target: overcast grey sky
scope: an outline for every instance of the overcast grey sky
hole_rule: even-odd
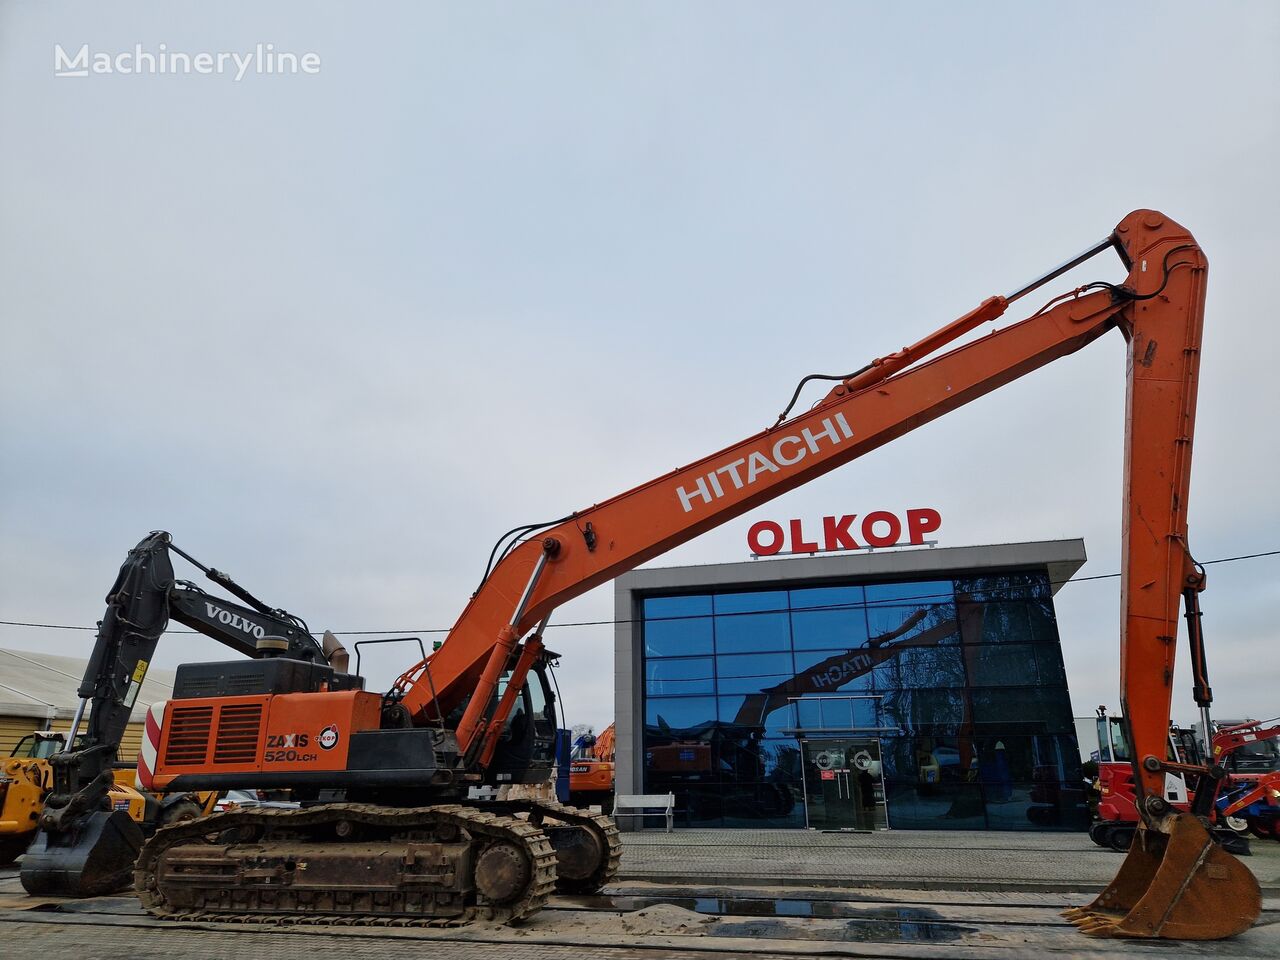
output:
[[[853,368],[897,348],[1100,239],[1133,207],[1155,206],[1192,228],[1211,261],[1191,517],[1192,548],[1202,560],[1280,548],[1275,223],[1280,210],[1280,4],[1260,3],[274,3],[0,1],[0,619],[92,625],[125,551],[152,528],[321,629],[448,627],[474,587],[495,536],[518,523],[564,515],[717,449],[772,422],[800,375]],[[1116,334],[673,552],[659,563],[743,560],[752,519],[938,507],[944,546],[1082,536],[1090,553],[1082,577],[1118,571],[1124,343]],[[1203,607],[1220,714],[1280,714],[1275,689],[1280,557],[1213,566]],[[245,52],[260,43],[321,57],[318,75],[54,77],[54,47]],[[1118,580],[1065,586],[1057,601],[1076,714],[1118,701]],[[569,722],[606,723],[612,712],[610,628],[555,630]],[[92,635],[0,626],[0,647],[86,654]],[[172,636],[159,663],[225,656],[212,641]],[[557,612],[560,621],[610,618],[607,586]],[[1117,260],[1091,262],[1076,281],[1122,276]],[[411,658],[387,653],[371,673],[380,686]],[[1193,705],[1181,681],[1174,715],[1189,721]]]

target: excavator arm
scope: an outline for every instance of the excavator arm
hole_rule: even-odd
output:
[[[105,810],[121,740],[160,637],[173,619],[251,658],[281,652],[294,659],[324,663],[327,655],[300,619],[263,603],[221,572],[202,565],[172,544],[170,534],[157,530],[130,551],[107,596],[107,608],[78,692],[79,702],[66,742],[72,746],[50,758],[53,784],[39,821],[40,831],[23,861],[22,878],[32,892],[89,894],[119,887],[121,875],[127,877],[143,837],[126,812]],[[170,552],[179,554],[200,568],[209,579],[246,602],[246,606],[209,595],[194,584],[174,578]]]
[[[440,650],[401,678],[406,707],[420,717],[436,716],[437,704],[447,713],[473,692],[457,734],[462,749],[506,717],[484,713],[516,642],[564,602],[699,535],[1061,357],[1073,353],[1115,327],[1129,340],[1126,444],[1122,650],[1122,686],[1138,755],[1162,757],[1170,700],[1179,597],[1193,568],[1186,545],[1186,508],[1206,267],[1206,260],[1188,231],[1153,211],[1137,211],[1089,254],[1114,246],[1130,271],[1124,283],[1077,294],[1028,318],[923,362],[942,346],[1001,316],[1011,303],[1082,259],[1076,258],[1007,297],[996,297],[921,342],[873,363],[838,385],[810,410],[703,459],[590,508],[518,545],[494,568],[461,615]],[[1159,797],[1163,774],[1142,771],[1145,792]],[[428,663],[431,683],[421,682]]]
[[[171,618],[245,655],[258,658],[266,650],[284,652],[294,659],[323,663],[326,655],[299,618],[260,602],[222,572],[204,567],[172,544],[170,534],[157,530],[130,551],[107,597],[107,608],[78,692],[80,700],[67,742],[73,743],[85,722],[84,747],[58,754],[50,760],[54,771],[54,791],[48,801],[41,825],[50,830],[62,829],[67,819],[96,807],[110,785],[112,763],[159,640]],[[213,581],[252,605],[244,606],[210,595],[189,581],[175,580],[170,552],[192,561]]]
[[[493,567],[438,651],[402,675],[395,687],[418,724],[467,703],[456,733],[467,760],[484,765],[514,702],[513,690],[542,653],[541,630],[555,607],[701,534],[1096,340],[1114,327],[1127,342],[1122,555],[1121,689],[1145,831],[1112,887],[1076,919],[1088,933],[1123,936],[1218,937],[1227,922],[1247,927],[1260,908],[1256,882],[1233,858],[1211,846],[1206,833],[1173,814],[1162,792],[1180,600],[1187,603],[1197,694],[1203,708],[1208,701],[1197,597],[1205,582],[1187,544],[1187,509],[1207,270],[1206,258],[1188,230],[1156,211],[1138,210],[1126,217],[1106,239],[1009,295],[993,297],[935,333],[844,378],[812,408],[727,448],[585,510],[520,542]],[[943,352],[937,351],[1003,315],[1010,304],[1107,248],[1116,250],[1128,272],[1122,284],[1090,283],[1050,302],[1027,318]],[[1200,889],[1207,873],[1231,879],[1236,903],[1230,910],[1175,909]],[[508,689],[494,705],[499,678],[510,669]]]

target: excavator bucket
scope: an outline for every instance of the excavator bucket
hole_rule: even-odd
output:
[[[71,830],[52,834],[41,830],[23,858],[20,874],[21,884],[29,894],[76,897],[91,897],[111,894],[131,884],[134,864],[144,839],[140,829],[125,811],[99,811],[91,814]]]
[[[1261,892],[1256,878],[1248,868],[1214,842],[1199,820],[1190,814],[1174,814],[1158,829],[1140,826],[1117,876],[1090,905],[1066,911],[1064,915],[1087,935],[1107,937],[1213,940],[1234,936],[1248,929],[1261,913]]]

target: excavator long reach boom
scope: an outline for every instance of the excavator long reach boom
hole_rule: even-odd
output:
[[[556,523],[517,528],[439,649],[406,671],[383,696],[328,658],[334,644],[318,647],[302,622],[260,603],[215,570],[205,573],[249,605],[217,614],[265,631],[245,653],[261,658],[248,664],[184,664],[154,729],[152,780],[157,789],[290,789],[302,809],[234,811],[162,828],[141,848],[134,877],[144,905],[153,915],[216,920],[330,918],[356,923],[460,924],[480,920],[515,922],[536,912],[554,890],[594,894],[616,874],[621,854],[618,831],[609,818],[504,789],[544,782],[551,766],[556,721],[542,631],[557,605],[1118,329],[1128,345],[1123,510],[1121,685],[1142,823],[1120,873],[1094,903],[1069,915],[1088,934],[1123,937],[1213,939],[1241,933],[1260,915],[1260,889],[1251,872],[1212,842],[1202,820],[1211,811],[1174,812],[1162,794],[1180,602],[1185,605],[1196,699],[1206,718],[1210,695],[1197,599],[1205,581],[1187,546],[1187,513],[1207,263],[1190,232],[1156,211],[1138,210],[1086,251],[1005,296],[997,296],[914,344],[842,377],[812,408],[791,417],[800,387],[773,427]],[[100,640],[122,651],[86,677],[86,689],[107,691],[95,699],[94,713],[125,717],[130,665],[149,658],[167,615],[217,632],[211,600],[167,583],[163,590],[115,588]],[[87,863],[84,825],[103,820],[100,785],[76,786],[102,766],[67,758],[68,784],[47,824],[49,836]],[[1025,319],[962,341],[1064,272],[1109,249],[1117,252],[1128,274],[1121,283],[1094,282],[1052,299]],[[28,891],[51,883],[49,860],[22,874]],[[1203,783],[1223,776],[1217,767],[1198,770]],[[168,551],[167,536],[141,550]],[[767,698],[756,704],[756,723],[771,706]]]
[[[810,409],[710,456],[580,512],[520,542],[493,567],[438,651],[402,675],[396,685],[405,706],[420,724],[467,704],[456,732],[461,752],[484,763],[512,705],[511,689],[541,653],[540,626],[561,603],[1004,385],[1118,329],[1128,344],[1123,495],[1121,665],[1122,701],[1131,739],[1143,826],[1118,877],[1093,904],[1071,916],[1086,932],[1097,935],[1207,939],[1229,936],[1249,927],[1260,911],[1260,890],[1251,872],[1214,845],[1196,817],[1172,812],[1162,793],[1180,600],[1187,603],[1198,689],[1204,677],[1197,596],[1205,583],[1187,543],[1187,510],[1207,271],[1207,259],[1188,230],[1157,211],[1139,210],[1128,215],[1105,240],[1008,295],[993,297],[937,332],[844,378]],[[1003,315],[1011,303],[1107,248],[1116,250],[1128,272],[1123,283],[1090,283],[1048,303],[1029,317],[939,354],[948,344]],[[494,702],[499,679],[519,650],[509,694]]]

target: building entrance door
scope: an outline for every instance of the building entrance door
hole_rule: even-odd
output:
[[[859,739],[801,740],[804,763],[804,786],[807,826],[814,829],[827,830],[871,830],[888,825],[884,806],[879,742],[875,740]]]

